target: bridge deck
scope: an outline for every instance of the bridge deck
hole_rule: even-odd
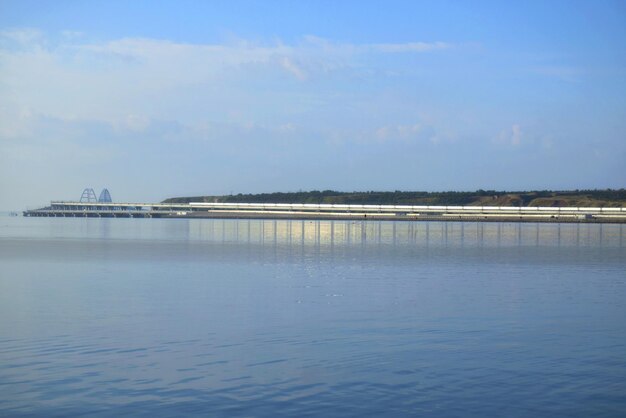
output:
[[[24,216],[93,217],[167,217],[172,218],[189,217],[194,218],[239,217],[252,218],[337,219],[353,219],[357,218],[370,219],[414,220],[473,220],[520,221],[626,222],[626,208],[614,207],[541,207],[455,206],[361,205],[254,203],[213,203],[199,202],[170,204],[162,203],[93,203],[54,201],[48,207],[24,212]]]

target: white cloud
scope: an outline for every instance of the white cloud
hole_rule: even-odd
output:
[[[503,144],[507,144],[515,147],[520,146],[524,137],[524,134],[520,125],[518,124],[514,124],[509,128],[501,131],[495,141],[497,143]]]
[[[37,29],[17,29],[0,33],[0,117],[5,121],[0,132],[4,137],[14,135],[28,125],[27,117],[7,116],[7,109],[27,109],[31,112],[60,119],[74,119],[106,122],[116,128],[122,126],[138,130],[146,129],[151,120],[173,118],[187,125],[243,113],[233,124],[249,119],[251,111],[257,114],[267,113],[268,109],[281,109],[286,113],[312,106],[317,91],[313,83],[337,70],[347,71],[347,78],[352,67],[358,68],[360,78],[365,72],[363,63],[357,63],[360,56],[405,53],[422,53],[450,47],[447,43],[417,43],[360,44],[338,43],[310,36],[292,44],[277,42],[266,44],[243,41],[220,44],[193,44],[154,39],[126,38],[102,42],[89,42],[85,34],[63,31],[59,42],[52,43]],[[283,83],[290,77],[304,86],[289,87]],[[281,116],[279,120],[263,122],[268,125],[284,123]],[[310,97],[302,101],[305,90]],[[279,86],[269,91],[267,85]]]
[[[510,141],[512,145],[516,146],[520,145],[522,138],[522,131],[520,125],[516,124],[514,124],[511,128],[511,134]]]

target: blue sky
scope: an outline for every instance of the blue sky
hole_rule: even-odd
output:
[[[0,210],[39,206],[53,199],[77,199],[84,187],[109,188],[115,200],[160,200],[170,196],[325,189],[352,190],[428,190],[621,188],[626,182],[626,2],[463,2],[459,1],[299,2],[276,1],[154,2],[0,1]]]

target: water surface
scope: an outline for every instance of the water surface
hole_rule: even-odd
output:
[[[626,412],[626,229],[622,225],[324,221],[11,218],[0,218],[0,416],[482,416],[623,416]]]

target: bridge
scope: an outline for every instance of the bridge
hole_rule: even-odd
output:
[[[401,220],[443,220],[539,222],[587,222],[626,223],[626,208],[616,207],[520,207],[498,206],[426,206],[404,205],[360,205],[261,203],[216,203],[202,202],[180,203],[139,203],[52,201],[49,206],[40,209],[23,211],[24,216],[67,217],[184,218],[271,218],[302,219]]]

